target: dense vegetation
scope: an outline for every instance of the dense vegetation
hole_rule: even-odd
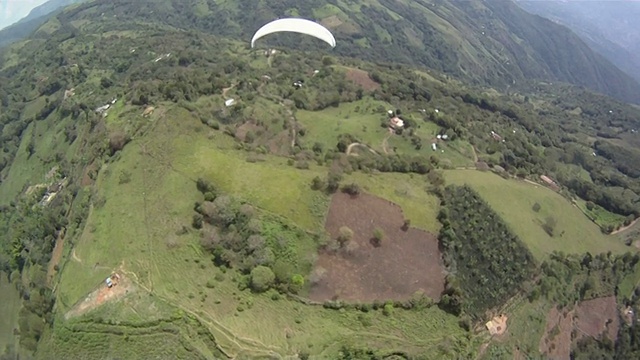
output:
[[[513,234],[500,217],[469,187],[447,186],[443,195],[444,206],[438,216],[443,225],[439,239],[449,274],[447,278],[447,288],[441,302],[441,307],[458,314],[465,312],[477,318],[482,316],[485,311],[494,308],[516,293],[532,277],[535,266],[533,257],[517,236]]]
[[[76,19],[93,19],[103,13],[115,14],[121,22],[121,30],[143,19],[163,23],[179,29],[197,30],[224,36],[250,38],[255,29],[275,18],[292,14],[322,20],[328,23],[336,34],[341,45],[335,49],[340,55],[375,61],[393,62],[424,66],[469,80],[497,86],[513,86],[529,79],[557,80],[582,85],[627,101],[640,101],[636,96],[640,85],[603,58],[592,51],[575,35],[565,28],[545,19],[530,15],[513,3],[500,4],[492,2],[411,1],[378,0],[366,3],[358,2],[346,4],[334,0],[322,5],[312,1],[299,1],[289,0],[266,4],[247,0],[239,1],[231,5],[212,0],[205,2],[176,0],[153,4],[153,11],[147,6],[133,5],[128,1],[102,2],[90,2],[69,13],[57,16],[63,24],[72,16]],[[272,42],[311,49],[312,40],[300,42],[291,37],[283,42]],[[444,27],[434,26],[437,22],[448,24]]]
[[[3,240],[0,244],[0,269],[10,275],[11,282],[18,290],[23,300],[23,306],[20,312],[19,319],[20,343],[27,350],[34,351],[46,328],[52,324],[54,320],[52,312],[55,298],[53,294],[47,270],[56,239],[67,231],[72,231],[81,226],[89,203],[87,197],[79,196],[78,201],[72,209],[72,204],[79,190],[76,185],[69,189],[65,189],[46,206],[42,205],[41,200],[47,189],[36,190],[31,195],[2,206],[0,214],[0,231],[3,235]],[[58,266],[53,271],[59,271]]]
[[[615,256],[610,253],[593,255],[588,253],[584,255],[553,254],[549,260],[542,263],[541,268],[543,276],[539,281],[540,288],[531,291],[530,298],[535,299],[541,295],[561,306],[569,306],[579,301],[615,295],[619,284],[625,276],[633,272],[636,265],[640,260],[638,254],[627,253],[623,255]]]
[[[196,214],[193,219],[193,227],[201,230],[201,244],[204,249],[212,253],[215,263],[219,266],[236,269],[245,275],[239,289],[249,287],[258,292],[263,292],[276,285],[282,292],[298,293],[304,285],[304,275],[310,271],[310,264],[302,264],[297,261],[296,248],[300,246],[300,237],[305,237],[309,235],[274,218],[270,219],[266,216],[261,216],[255,208],[248,204],[242,204],[227,195],[218,193],[214,186],[201,178],[197,183],[198,190],[203,193],[205,201],[195,205]]]

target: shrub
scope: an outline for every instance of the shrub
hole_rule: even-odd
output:
[[[374,231],[373,236],[373,241],[375,246],[380,246],[385,237],[385,235],[382,229],[378,228],[377,227]]]
[[[273,284],[275,280],[275,275],[273,271],[269,268],[265,266],[256,266],[251,272],[251,285],[252,289],[258,292],[262,292],[268,290]]]
[[[311,189],[314,190],[320,190],[325,187],[325,182],[319,177],[317,176],[313,178],[311,185]]]
[[[342,187],[342,191],[352,196],[356,196],[360,194],[361,190],[359,186],[355,183],[351,183]]]
[[[389,302],[388,302],[384,305],[383,309],[383,313],[385,316],[389,316],[393,313],[393,309],[394,309],[393,303]]]
[[[403,224],[402,229],[404,231],[408,231],[408,228],[409,230],[411,224],[411,220],[410,219],[406,219]]]
[[[552,237],[554,236],[555,229],[557,222],[556,218],[549,216],[551,217],[547,217],[545,221],[542,225],[542,227],[547,234]]]
[[[340,243],[342,245],[343,245],[352,239],[354,234],[352,230],[348,227],[346,226],[342,226],[339,230],[339,235],[337,239]]]
[[[541,210],[541,206],[540,204],[536,202],[532,207],[532,210],[537,213],[538,212]]]

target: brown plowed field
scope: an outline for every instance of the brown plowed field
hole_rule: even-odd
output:
[[[417,291],[423,291],[425,295],[438,300],[444,288],[444,271],[436,237],[428,232],[412,228],[402,231],[404,218],[400,207],[386,200],[367,194],[352,197],[343,193],[336,193],[332,198],[325,226],[332,238],[338,238],[340,226],[348,226],[354,233],[353,239],[359,246],[350,255],[341,250],[336,253],[322,252],[316,264],[316,269],[321,268],[325,270],[323,277],[314,284],[310,291],[310,298],[316,301],[337,300],[370,302],[376,300],[396,300],[408,299]],[[379,247],[373,247],[372,240],[375,227],[384,230],[385,238]]]
[[[617,340],[617,335],[620,324],[615,296],[610,297],[600,298],[584,301],[580,303],[576,311],[576,324],[582,335],[586,335],[597,338],[606,331],[607,337],[613,341]]]
[[[358,69],[349,69],[347,72],[346,77],[351,81],[362,87],[365,91],[371,91],[380,88],[380,84],[377,83],[371,79],[366,71]]]
[[[620,324],[615,296],[600,298],[580,302],[576,308],[564,315],[564,311],[559,311],[555,308],[552,308],[547,315],[547,324],[545,334],[540,341],[540,352],[549,358],[554,359],[570,359],[570,354],[572,346],[577,340],[589,336],[598,339],[605,333],[609,339],[615,342]],[[577,338],[572,340],[572,332],[575,331]]]
[[[547,315],[547,325],[545,333],[540,341],[540,352],[550,359],[564,360],[563,359],[569,360],[570,358],[571,347],[572,343],[571,334],[574,327],[573,320],[574,312],[563,312],[554,307],[549,312]]]

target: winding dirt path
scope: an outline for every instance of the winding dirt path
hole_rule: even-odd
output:
[[[234,84],[229,87],[225,88],[222,89],[222,95],[225,99],[227,96],[227,92],[232,89],[237,85]]]
[[[82,263],[82,260],[76,255],[76,251],[77,250],[73,249],[72,254],[72,258],[79,263]]]
[[[620,228],[610,233],[610,235],[615,235],[625,231],[633,227],[639,220],[640,222],[640,218],[637,218],[628,225]]]
[[[358,146],[363,147],[367,149],[372,153],[376,155],[380,155],[377,152],[368,146],[367,145],[355,142],[349,145],[346,150],[346,155],[350,155],[354,147]]]
[[[392,133],[388,133],[384,138],[382,142],[382,148],[385,154],[388,154],[388,139],[390,138],[391,134]]]
[[[287,112],[289,123],[289,127],[291,130],[291,148],[293,149],[295,146],[297,138],[297,120],[295,116],[291,107],[293,105],[287,105],[282,97],[274,95],[266,94],[263,89],[265,84],[263,83],[257,87],[256,90],[260,96],[277,103],[281,106],[285,108]]]
[[[474,161],[474,163],[477,163],[478,161],[477,151],[475,147],[476,146],[471,145],[472,152]]]

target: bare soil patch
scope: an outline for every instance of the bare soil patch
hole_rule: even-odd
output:
[[[504,314],[502,314],[502,315],[494,317],[493,319],[486,323],[486,327],[489,331],[492,336],[496,335],[500,336],[500,335],[504,334],[507,328],[507,323],[508,317]]]
[[[582,301],[575,309],[570,311],[552,308],[547,315],[547,324],[545,334],[540,341],[540,352],[550,359],[569,359],[572,345],[583,337],[591,337],[599,339],[604,335],[615,342],[620,324],[615,296]]]
[[[257,125],[250,122],[247,122],[237,128],[235,132],[235,137],[240,140],[242,141],[246,141],[246,139],[247,133],[252,132],[254,137],[256,136],[258,131],[262,129],[261,127]]]
[[[267,141],[266,145],[270,153],[278,155],[290,155],[290,146],[291,137],[290,132],[285,130],[280,132]]]
[[[611,297],[592,299],[580,303],[576,310],[576,327],[583,336],[590,336],[598,339],[602,334],[606,334],[608,338],[615,342],[620,324],[619,319],[617,305],[615,297]]]
[[[328,28],[335,28],[343,24],[342,20],[340,20],[338,16],[334,15],[332,15],[321,20],[321,24]]]
[[[380,84],[372,80],[369,76],[368,72],[358,69],[354,69],[352,68],[347,71],[346,77],[351,81],[362,87],[365,91],[372,91],[380,88]]]
[[[107,302],[116,300],[134,291],[135,291],[135,285],[129,278],[125,277],[122,273],[118,273],[119,279],[115,285],[110,288],[106,285],[104,281],[100,283],[97,289],[74,305],[72,309],[65,314],[65,318],[68,319],[73,317],[80,316],[96,308]]]
[[[339,236],[341,227],[346,226],[352,230],[353,236],[349,253],[344,248],[336,252],[324,251],[320,253],[314,272],[317,276],[310,291],[310,298],[315,301],[340,300],[349,301],[400,300],[409,299],[417,290],[438,301],[444,288],[444,270],[436,236],[427,232],[412,228],[403,230],[404,218],[401,208],[392,202],[367,194],[361,194],[355,197],[342,193],[333,195],[325,226],[327,231],[334,239]],[[384,238],[379,246],[374,246],[374,232],[376,228],[383,230]]]
[[[540,341],[539,348],[540,352],[548,358],[553,359],[569,359],[570,355],[572,342],[571,335],[573,328],[573,312],[560,311],[555,307],[551,309],[547,315],[547,324],[545,333]]]
[[[65,241],[64,241],[66,229],[63,229],[59,234],[56,241],[48,267],[47,274],[47,281],[50,286],[57,271],[56,268],[62,258],[64,246]]]
[[[86,187],[84,186],[89,186],[93,185],[94,181],[91,177],[90,174],[96,170],[96,166],[95,162],[93,162],[85,168],[83,174],[81,182],[81,186]]]

